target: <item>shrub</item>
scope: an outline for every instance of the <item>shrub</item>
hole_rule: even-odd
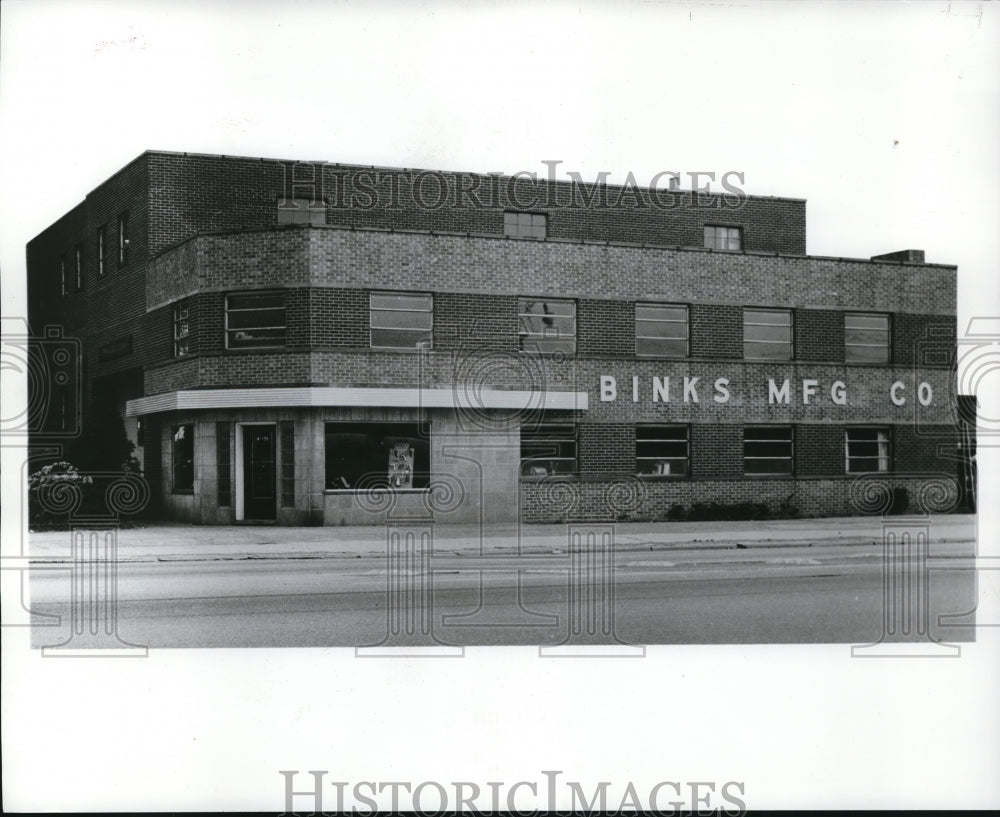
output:
[[[32,524],[47,523],[63,519],[83,504],[93,483],[92,477],[80,474],[74,465],[66,461],[58,461],[44,466],[30,475],[28,480],[29,498],[29,520]]]

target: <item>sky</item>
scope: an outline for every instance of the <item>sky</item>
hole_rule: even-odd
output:
[[[544,171],[546,159],[587,179],[604,170],[619,183],[631,172],[640,183],[662,171],[741,172],[748,193],[806,198],[809,254],[864,258],[904,248],[925,249],[927,261],[959,265],[959,334],[973,318],[1000,317],[1000,45],[999,4],[971,2],[469,2],[76,2],[8,0],[0,8],[0,269],[4,318],[24,315],[24,244],[132,158],[149,149],[486,172]],[[920,669],[919,681],[901,666],[859,669],[836,651],[746,649],[718,652],[671,650],[619,675],[605,667],[586,678],[617,694],[593,734],[644,749],[632,757],[649,775],[668,773],[656,759],[712,776],[744,774],[760,808],[869,803],[887,790],[916,805],[971,805],[998,793],[973,776],[985,757],[996,757],[998,729],[971,748],[957,738],[979,715],[998,720],[974,655],[956,669]],[[164,809],[212,805],[280,809],[278,768],[320,768],[344,758],[328,737],[348,715],[324,694],[323,680],[297,690],[298,704],[281,698],[282,667],[335,673],[338,693],[379,707],[379,692],[392,689],[395,725],[377,717],[382,729],[407,731],[406,701],[448,690],[470,711],[484,713],[474,690],[488,690],[511,709],[512,726],[492,732],[496,757],[470,759],[451,746],[424,747],[423,768],[411,768],[373,737],[355,734],[356,775],[469,773],[515,775],[561,762],[596,776],[625,774],[614,751],[574,749],[522,702],[542,693],[581,701],[580,717],[591,717],[577,673],[516,654],[520,675],[497,680],[498,650],[456,668],[414,670],[410,693],[374,669],[342,656],[319,660],[315,651],[226,651],[223,671],[210,651],[179,651],[118,672],[134,684],[125,699],[151,723],[150,769],[133,763],[121,792],[153,791]],[[863,694],[893,683],[932,696],[960,687],[968,707],[928,726],[928,740],[956,747],[940,767],[925,757],[864,765],[851,747],[891,723],[910,724],[890,700]],[[67,679],[101,678],[116,687],[112,670],[52,667],[34,657],[5,693],[5,713],[26,694],[36,707],[65,691]],[[256,689],[269,731],[234,745],[241,704],[228,696],[221,680],[240,676],[244,660],[278,686]],[[770,755],[751,750],[754,699],[777,712]],[[841,778],[840,800],[819,800],[799,771],[819,762],[826,793]],[[187,702],[191,718],[157,715],[147,703],[152,693]],[[782,690],[801,704],[802,684],[815,688],[815,709],[791,717]],[[87,804],[98,789],[80,772],[67,790]],[[5,508],[18,454],[7,447],[3,462]],[[656,742],[655,726],[667,741],[684,734],[689,758]],[[45,736],[12,727],[12,733],[38,751]],[[59,739],[75,746],[76,722],[69,715]],[[190,781],[188,794],[169,791],[170,774]],[[983,465],[991,491],[996,452],[985,451]],[[459,722],[453,728],[475,741],[483,728]],[[840,691],[857,706],[845,712],[832,705]],[[204,763],[229,763],[213,783]],[[18,766],[26,782],[41,772],[26,761]],[[696,668],[686,681],[676,662],[679,656]],[[904,702],[920,717],[921,699],[903,695]],[[101,722],[93,713],[78,716],[88,729]],[[202,729],[207,706],[218,732]],[[682,711],[666,711],[662,689]],[[95,702],[107,686],[92,680]],[[828,740],[843,751],[812,746]],[[18,391],[7,379],[5,400]]]

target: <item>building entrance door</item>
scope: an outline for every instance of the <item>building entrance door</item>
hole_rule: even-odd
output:
[[[276,516],[276,437],[274,425],[243,426],[243,466],[244,520],[274,520]]]

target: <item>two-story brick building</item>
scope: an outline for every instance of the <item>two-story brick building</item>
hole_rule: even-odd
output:
[[[388,504],[456,522],[682,518],[693,507],[764,503],[772,514],[837,515],[863,511],[874,486],[906,487],[912,509],[939,510],[954,507],[956,461],[952,387],[957,272],[954,266],[925,263],[919,250],[855,259],[807,256],[804,200],[690,192],[666,185],[641,188],[509,177],[147,151],[105,182],[28,244],[29,314],[35,333],[52,324],[83,343],[85,399],[109,396],[125,417],[160,512],[167,518],[212,524],[272,520],[282,524],[349,524],[384,521]]]

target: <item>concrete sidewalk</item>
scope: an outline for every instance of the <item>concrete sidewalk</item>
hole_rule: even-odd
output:
[[[972,543],[976,537],[975,515],[941,515],[926,517],[845,517],[774,521],[615,523],[615,547],[620,551],[722,550],[726,549],[825,546],[882,545],[883,523],[893,524],[929,520],[931,543]],[[185,561],[249,559],[385,557],[387,528],[379,526],[353,527],[201,526],[159,525],[118,531],[118,561]],[[441,554],[465,554],[558,553],[567,550],[569,525],[493,525],[480,529],[473,526],[439,525],[434,526],[434,549]],[[71,539],[68,531],[30,532],[29,549],[31,562],[63,562],[71,558]]]

